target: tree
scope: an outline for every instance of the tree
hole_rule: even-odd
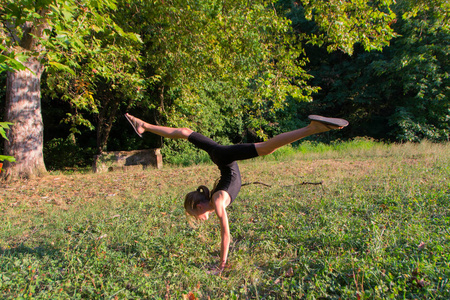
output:
[[[206,134],[222,135],[230,116],[242,118],[245,108],[251,127],[259,127],[259,117],[264,106],[264,99],[271,98],[272,107],[281,107],[287,92],[300,99],[307,99],[311,92],[304,82],[306,74],[300,67],[302,61],[297,59],[301,54],[301,49],[293,47],[289,29],[289,21],[277,13],[275,8],[270,1],[249,1],[236,0],[227,2],[217,1],[169,1],[164,3],[143,1],[136,1],[129,7],[128,12],[134,18],[127,18],[127,25],[138,30],[144,41],[143,60],[150,97],[146,103],[157,111],[157,122],[165,122],[174,126],[188,126],[207,130]]]
[[[6,170],[3,174],[8,178],[19,177],[32,177],[46,172],[42,154],[43,140],[43,130],[40,99],[41,94],[40,85],[41,76],[46,66],[52,69],[63,69],[75,75],[69,66],[60,63],[61,54],[68,47],[81,56],[90,50],[84,44],[84,38],[98,32],[117,32],[122,33],[121,29],[110,19],[106,13],[109,9],[115,9],[114,0],[87,1],[87,2],[47,0],[39,1],[8,1],[2,0],[0,11],[1,20],[0,34],[4,47],[3,57],[21,59],[21,63],[25,67],[20,70],[9,70],[7,79],[6,120],[14,124],[8,132],[8,140],[5,144],[5,153],[16,158],[16,163],[6,165]]]
[[[398,17],[390,25],[397,35],[388,46],[384,47],[382,52],[367,52],[359,45],[352,56],[339,53],[329,55],[317,48],[308,49],[307,53],[312,53],[310,67],[315,78],[311,83],[321,87],[320,93],[315,97],[315,101],[307,107],[300,107],[306,115],[311,109],[320,113],[345,114],[355,126],[346,131],[351,135],[365,135],[381,139],[400,141],[419,141],[425,139],[440,141],[449,139],[449,68],[449,1],[414,1],[404,0],[391,7]],[[352,128],[358,129],[352,133]]]
[[[390,97],[386,100],[395,104],[388,121],[391,128],[390,136],[400,141],[412,141],[416,142],[425,139],[436,141],[448,141],[450,137],[450,44],[450,2],[443,0],[434,1],[424,0],[418,1],[404,0],[398,2],[395,7],[400,17],[395,27],[401,36],[395,40],[382,59],[373,62],[376,77],[386,79],[385,89],[397,91],[398,99]]]
[[[110,131],[121,106],[126,109],[141,98],[141,90],[144,86],[140,66],[140,59],[139,54],[141,39],[135,34],[128,34],[120,30],[113,31],[105,29],[84,37],[82,52],[70,45],[65,48],[56,59],[65,65],[69,65],[74,74],[65,69],[58,69],[53,71],[47,81],[50,97],[58,98],[70,104],[71,108],[62,121],[71,125],[71,133],[73,137],[80,132],[78,127],[83,126],[92,130],[96,128],[97,142],[97,154],[100,155],[106,148]]]
[[[23,174],[40,174],[46,172],[42,154],[43,137],[42,132],[43,128],[40,107],[40,78],[43,70],[42,57],[35,55],[30,55],[22,63],[25,68],[18,70],[8,71],[7,78],[6,103],[6,120],[14,124],[8,132],[8,138],[5,144],[5,153],[16,158],[14,168],[19,176]],[[31,52],[38,53],[42,51],[42,47],[36,40],[44,37],[44,33],[48,25],[42,18],[49,12],[45,7],[38,7],[33,13],[26,11],[23,19],[18,18],[16,14],[19,10],[24,11],[22,7],[7,3],[2,3],[4,22],[2,26],[2,38],[9,34],[8,49],[12,52],[20,52],[13,48],[20,48],[24,52]],[[3,174],[10,177],[12,168],[6,163],[6,170]],[[36,22],[31,23],[33,17]]]
[[[8,70],[14,71],[15,70],[24,70],[26,67],[19,61],[18,61],[12,57],[5,55],[2,53],[0,53],[0,73],[1,73]],[[0,122],[0,135],[6,140],[8,140],[5,130],[8,130],[12,124],[13,123],[5,122]],[[6,161],[13,162],[15,161],[14,157],[10,156],[0,155],[0,162],[3,163],[6,159]],[[2,45],[0,45],[0,50],[3,51],[7,49]],[[0,171],[1,173],[1,169],[0,167]]]
[[[311,94],[317,90],[308,84],[309,75],[304,68],[307,61],[302,43],[328,43],[330,50],[338,48],[351,52],[355,43],[361,42],[369,49],[379,49],[389,41],[393,34],[388,24],[395,16],[389,9],[390,1],[380,1],[376,6],[370,1],[332,1],[331,6],[329,1],[300,2],[288,1],[233,1],[166,1],[163,6],[159,2],[135,1],[127,11],[133,15],[127,26],[137,29],[144,41],[143,61],[151,97],[146,102],[157,111],[158,120],[174,126],[188,126],[202,129],[204,133],[218,137],[242,135],[242,126],[251,130],[260,138],[265,138],[267,130],[277,125],[269,117],[286,108],[288,96],[298,101],[311,101]],[[284,16],[300,6],[317,25],[319,30],[315,35],[303,36],[299,43],[293,32],[290,21]],[[230,120],[241,125],[237,132],[230,132]]]

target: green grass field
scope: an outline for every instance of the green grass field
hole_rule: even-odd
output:
[[[219,174],[215,166],[206,164],[188,167],[167,167],[163,169],[97,174],[53,174],[43,178],[21,182],[1,183],[0,196],[0,299],[296,299],[450,299],[450,144],[421,144],[387,145],[364,140],[350,142],[328,145],[304,143],[297,149],[286,147],[268,157],[254,159],[240,163],[243,182],[260,182],[270,186],[255,184],[243,186],[240,195],[228,210],[232,240],[228,266],[221,276],[208,275],[208,271],[219,259],[219,226],[215,217],[193,229],[189,226],[184,215],[183,195],[201,184],[212,185]]]

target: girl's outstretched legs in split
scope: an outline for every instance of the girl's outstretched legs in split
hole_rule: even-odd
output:
[[[259,156],[267,155],[274,152],[277,149],[285,145],[289,144],[305,137],[319,133],[324,132],[335,129],[341,129],[348,124],[348,122],[342,119],[336,119],[320,117],[322,121],[317,121],[313,118],[309,118],[312,120],[308,126],[292,131],[280,134],[264,142],[256,143],[255,145],[257,152]],[[327,122],[328,119],[331,122]],[[344,126],[338,126],[343,124]],[[333,125],[338,124],[340,125]]]
[[[133,116],[126,113],[125,116],[130,123],[133,127],[138,135],[142,137],[142,134],[147,131],[154,133],[163,137],[175,139],[181,139],[179,138],[187,139],[193,131],[187,128],[174,128],[155,125],[146,122]]]
[[[255,144],[256,151],[259,156],[267,155],[273,152],[277,149],[281,147],[311,135],[335,129],[341,129],[349,124],[346,120],[333,118],[329,118],[313,115],[308,118],[312,121],[308,126],[292,131],[280,134],[264,142],[256,143]],[[194,131],[188,128],[174,128],[155,125],[149,123],[130,115],[127,113],[125,116],[140,137],[144,132],[148,131],[161,136],[174,139],[188,139],[189,135]]]

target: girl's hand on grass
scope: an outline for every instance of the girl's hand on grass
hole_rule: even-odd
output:
[[[221,274],[224,269],[224,268],[217,267],[211,270],[207,271],[208,274],[213,275],[221,275]]]
[[[220,265],[212,267],[211,269],[207,271],[208,274],[213,275],[221,275],[221,274],[224,270],[226,266],[223,266],[221,263]]]

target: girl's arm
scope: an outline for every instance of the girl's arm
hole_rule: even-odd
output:
[[[226,200],[230,197],[227,192],[223,191],[219,191],[213,194],[213,202],[215,206],[215,210],[216,214],[219,219],[221,230],[221,254],[220,258],[219,271],[223,270],[226,265],[231,237],[229,227],[228,219],[226,211],[226,205],[227,201]]]

